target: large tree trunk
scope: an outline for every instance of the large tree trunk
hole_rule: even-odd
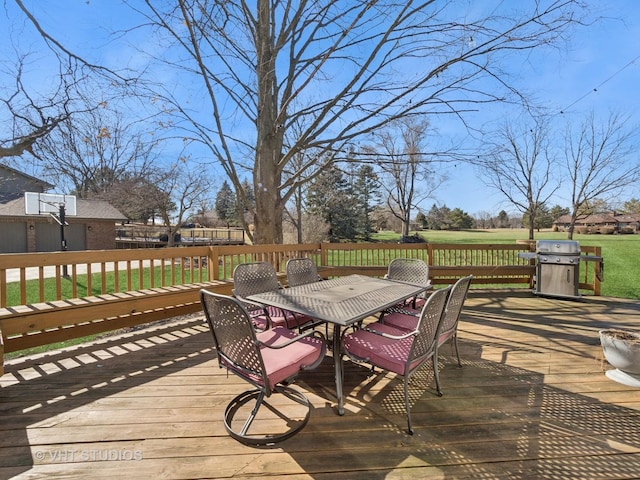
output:
[[[280,244],[283,242],[282,227],[282,216],[283,210],[278,195],[278,190],[272,187],[261,191],[256,188],[256,207],[254,225],[255,226],[253,244]]]
[[[403,221],[402,222],[402,236],[409,236],[410,230],[410,220],[405,214],[405,217]]]
[[[280,195],[281,169],[279,164],[282,157],[282,141],[283,129],[278,126],[278,88],[275,61],[275,39],[272,31],[271,14],[271,1],[258,0],[258,19],[256,36],[258,58],[257,63],[258,97],[257,131],[254,172],[253,176],[256,207],[254,223],[254,244],[278,244],[283,242],[282,225],[283,207]]]
[[[534,240],[534,230],[535,226],[534,226],[536,215],[532,213],[529,213],[528,218],[529,222],[528,228],[529,232],[529,236],[528,239],[530,240]]]

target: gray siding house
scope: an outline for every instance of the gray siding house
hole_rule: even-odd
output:
[[[54,186],[6,166],[0,164],[0,253],[46,252],[62,250],[62,233],[60,224],[49,214],[26,214],[24,192],[45,193]],[[67,250],[116,249],[116,224],[126,221],[125,216],[105,201],[76,199],[76,215],[65,217],[68,225],[64,227],[64,236]]]

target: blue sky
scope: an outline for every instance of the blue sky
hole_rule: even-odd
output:
[[[611,110],[630,115],[633,125],[640,123],[637,111],[640,80],[640,2],[633,0],[598,1],[589,0],[593,14],[605,18],[596,24],[575,31],[567,48],[541,56],[534,54],[513,63],[510,68],[523,79],[519,84],[535,95],[537,100],[554,112],[553,121],[558,129],[568,122],[577,123],[592,111],[599,117],[606,117]],[[37,1],[24,1],[28,5],[34,5],[45,28],[50,28],[64,44],[82,51],[94,51],[92,60],[119,67],[141,60],[137,52],[123,42],[107,40],[107,31],[126,27],[127,18],[114,13],[116,9],[115,0],[74,1],[70,0],[49,0],[45,2]],[[484,211],[494,213],[502,209],[513,210],[499,195],[486,187],[472,167],[457,164],[448,168],[449,180],[438,189],[435,199],[426,200],[422,205],[426,210],[434,203],[452,208],[461,208],[472,215]],[[498,105],[494,105],[468,117],[469,122],[479,127],[486,127],[515,113]],[[451,136],[464,145],[473,143],[467,132],[453,121],[446,121],[438,125],[438,134],[447,137]],[[27,37],[33,29],[26,24],[20,45],[30,45]],[[0,16],[0,31],[7,31],[5,14]],[[556,203],[567,205],[566,196],[560,191]],[[485,1],[473,7],[500,5],[504,3]],[[14,23],[12,32],[20,34],[22,28]],[[140,38],[140,42],[151,45],[152,39]],[[629,197],[640,196],[639,192],[628,192]],[[33,46],[40,42],[34,38]]]
[[[576,125],[593,110],[597,118],[605,119],[612,110],[630,116],[629,125],[637,128],[640,123],[638,112],[640,93],[640,2],[633,0],[617,0],[606,2],[592,2],[594,14],[604,17],[599,23],[574,31],[567,49],[546,55],[538,62],[525,62],[516,68],[525,73],[524,84],[553,114],[552,118],[557,129],[562,129],[568,122]],[[481,211],[494,212],[504,209],[509,212],[514,210],[498,193],[486,187],[479,179],[478,172],[467,166],[459,165],[449,170],[450,181],[437,192],[437,205],[445,204],[451,208],[459,207],[472,215]],[[478,113],[477,124],[489,125],[497,118],[499,123],[509,117],[499,105],[493,105],[489,111]],[[562,206],[568,206],[568,190],[560,188],[555,200]],[[639,194],[639,190],[627,192],[626,196],[638,198]]]

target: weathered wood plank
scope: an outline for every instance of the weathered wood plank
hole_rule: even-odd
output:
[[[284,478],[292,479],[475,478],[637,478],[640,468],[640,397],[637,390],[607,379],[596,332],[607,324],[639,329],[638,304],[613,300],[574,302],[539,298],[532,295],[474,292],[469,297],[460,326],[462,368],[458,368],[448,348],[442,349],[440,378],[445,396],[435,396],[430,366],[421,369],[412,383],[411,398],[415,435],[406,436],[402,384],[394,375],[370,374],[365,367],[345,362],[346,415],[339,417],[335,411],[332,359],[329,355],[317,370],[303,373],[296,384],[313,402],[311,421],[300,434],[272,448],[256,449],[237,443],[226,434],[221,419],[226,404],[247,386],[218,368],[209,333],[201,318],[186,319],[132,331],[68,349],[12,360],[0,382],[0,478],[136,478],[142,472],[151,478]],[[267,430],[272,421],[268,415],[258,425]]]

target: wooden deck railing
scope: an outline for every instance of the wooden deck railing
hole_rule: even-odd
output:
[[[397,244],[393,243],[345,244],[318,243],[301,245],[215,246],[178,247],[174,248],[18,254],[0,254],[0,329],[6,353],[199,311],[199,289],[205,288],[227,294],[231,294],[233,269],[240,263],[252,261],[270,261],[283,278],[288,258],[307,256],[315,259],[321,275],[329,277],[357,273],[375,276],[383,276],[391,259],[400,257],[421,258],[429,264],[433,284],[447,284],[464,275],[474,274],[473,286],[531,288],[536,267],[529,261],[518,258],[518,253],[530,250],[527,244]],[[581,261],[580,289],[586,293],[600,295],[599,264]],[[584,253],[600,255],[600,247],[582,247]]]

